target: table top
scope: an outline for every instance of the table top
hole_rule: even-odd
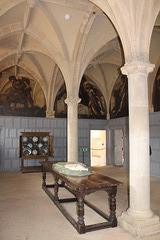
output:
[[[76,176],[75,177],[62,174],[55,170],[52,166],[52,165],[57,162],[51,161],[47,161],[45,162],[40,162],[42,166],[43,166],[48,170],[55,175],[59,176],[57,177],[59,178],[71,187],[75,189],[77,188],[90,189],[98,189],[115,186],[120,185],[123,183],[111,178],[92,171],[94,173],[91,175],[82,177]]]

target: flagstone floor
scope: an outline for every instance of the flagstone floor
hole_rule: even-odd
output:
[[[31,173],[9,172],[0,172],[0,240],[81,240],[132,240],[137,239],[120,227],[104,229],[79,235],[74,228],[65,218],[41,188],[42,180],[42,173]],[[116,212],[118,218],[128,207],[129,196],[128,179],[128,172],[121,167],[110,166],[112,167],[94,167],[93,170],[123,182],[123,185],[118,187],[117,198],[117,208]],[[160,217],[160,178],[151,177],[151,208],[154,213]],[[86,197],[87,199],[92,202],[100,208],[107,211],[108,207],[107,192],[97,192]],[[85,210],[85,220],[86,224],[91,224],[102,220],[92,211],[86,207]],[[160,233],[157,234],[146,236],[141,239],[145,240],[160,240]],[[74,203],[66,205],[69,212],[76,217],[76,209]],[[53,176],[49,173],[47,173],[47,178],[49,182],[53,182]],[[68,193],[62,190],[61,195],[66,196]]]

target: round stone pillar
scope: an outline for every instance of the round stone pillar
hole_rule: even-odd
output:
[[[65,101],[68,107],[67,108],[67,161],[70,162],[78,162],[78,103],[82,100],[77,97],[69,96]]]
[[[129,178],[130,189],[129,190],[130,195],[129,200],[129,209],[125,212],[122,215],[119,219],[119,224],[134,235],[139,237],[148,234],[150,234],[160,229],[159,221],[158,217],[153,214],[150,208],[150,169],[149,146],[149,118],[148,95],[148,83],[147,78],[149,72],[153,71],[154,65],[144,62],[138,61],[134,61],[127,64],[121,69],[123,74],[127,74],[128,78],[129,106],[129,160],[130,158],[129,167],[130,171]]]

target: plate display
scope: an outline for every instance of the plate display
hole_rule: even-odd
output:
[[[33,136],[35,137],[23,137],[23,154],[24,156],[35,155],[33,156],[40,155],[47,155],[48,153],[48,138],[46,137],[39,137]]]
[[[50,137],[48,132],[22,132],[22,137],[21,135],[19,139],[20,141],[20,147],[19,156],[24,159],[48,159],[49,157],[50,152],[52,151],[52,156],[53,154],[53,141],[54,140],[50,141]],[[52,147],[50,150],[50,143]],[[53,140],[53,135],[52,138]]]

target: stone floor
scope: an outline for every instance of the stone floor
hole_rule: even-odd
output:
[[[74,228],[65,218],[41,188],[41,173],[31,173],[9,172],[0,172],[0,240],[81,240],[79,239],[88,240],[130,240],[137,239],[123,229],[119,227],[95,231],[80,235]],[[128,205],[128,171],[126,171],[120,167],[99,167],[101,168],[94,167],[94,170],[123,182],[123,185],[118,187],[117,200],[117,217],[121,215],[121,213],[127,209]],[[151,209],[156,215],[160,216],[160,178],[151,177]],[[107,198],[107,192],[98,192],[87,196],[87,199],[102,209],[107,211],[108,207]],[[90,224],[102,221],[99,216],[86,207],[85,210],[85,223]],[[68,203],[66,207],[71,214],[76,217],[76,209],[74,203]],[[143,237],[143,240],[160,240],[160,233]],[[48,172],[47,177],[47,183],[51,183],[53,179],[52,175]],[[69,194],[64,190],[60,190],[60,196],[66,196]]]

